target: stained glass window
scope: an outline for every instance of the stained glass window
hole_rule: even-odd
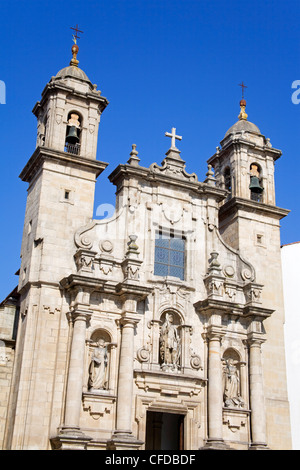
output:
[[[154,274],[160,276],[170,276],[177,277],[182,280],[184,280],[185,258],[185,241],[184,237],[180,237],[173,234],[166,235],[160,232],[156,234],[155,247],[155,255]]]

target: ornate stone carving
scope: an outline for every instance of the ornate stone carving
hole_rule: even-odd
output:
[[[75,234],[74,239],[75,243],[78,248],[91,249],[93,245],[93,241],[86,234],[86,232],[90,231],[96,224],[96,223],[95,219],[85,226],[80,228]]]
[[[261,298],[262,286],[257,284],[256,284],[251,283],[247,285],[244,290],[245,290],[246,301],[248,302],[255,303],[261,303]]]
[[[99,270],[106,276],[113,272],[113,268],[115,263],[112,257],[108,255],[107,256],[103,255],[102,255],[98,258],[99,264]]]
[[[236,296],[236,286],[232,285],[225,284],[224,287],[224,291],[226,295],[230,301],[234,301]]]
[[[111,253],[113,250],[113,245],[111,241],[109,240],[104,240],[100,242],[100,247],[101,251],[105,252],[106,253]]]
[[[224,272],[225,276],[231,278],[233,277],[235,273],[235,269],[230,265],[228,265],[224,267]]]
[[[137,358],[141,363],[145,362],[149,362],[150,356],[150,351],[147,346],[142,346],[137,352]]]
[[[222,286],[223,288],[223,282],[215,279],[213,279],[209,284],[209,293],[211,294],[218,295],[222,295],[223,291]]]
[[[196,370],[203,369],[202,364],[202,362],[200,356],[195,353],[193,353],[191,354],[190,363],[191,367]]]
[[[113,410],[114,404],[116,401],[116,397],[112,395],[109,395],[107,391],[103,391],[95,395],[91,392],[83,394],[83,409],[89,412],[90,416],[95,420],[98,420],[108,414],[111,414]]]
[[[241,276],[244,281],[248,281],[251,280],[252,276],[252,274],[250,270],[248,269],[243,269],[241,273]]]
[[[228,426],[229,430],[233,433],[239,432],[241,428],[246,427],[247,419],[247,415],[243,416],[233,416],[227,417],[229,416],[224,416],[223,420],[223,424]]]
[[[94,268],[94,262],[96,254],[97,253],[86,249],[79,249],[75,254],[74,256],[77,268],[78,271],[91,272]]]
[[[161,168],[157,163],[153,163],[150,167],[150,173],[157,173],[163,175],[174,177],[187,181],[193,182],[197,182],[198,178],[196,174],[188,174],[185,170],[185,162],[180,156],[180,151],[176,147],[172,147],[166,152],[166,156],[162,163]]]
[[[124,276],[124,280],[132,280],[136,281],[139,279],[139,275],[140,267],[143,261],[138,259],[139,253],[138,247],[136,243],[137,235],[129,235],[130,240],[128,243],[128,249],[124,260],[122,263],[122,267]]]

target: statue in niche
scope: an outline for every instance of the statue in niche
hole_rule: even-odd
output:
[[[178,326],[174,325],[174,318],[171,313],[167,313],[163,324],[161,328],[160,337],[160,358],[162,365],[162,370],[176,370],[178,369],[180,354],[180,338],[178,332]]]
[[[240,378],[239,365],[246,363],[241,362],[232,358],[222,359],[224,366],[224,394],[223,392],[224,400],[224,407],[236,407],[240,408],[245,406],[245,402],[240,395]]]
[[[108,362],[107,345],[105,344],[105,340],[102,338],[97,341],[97,346],[94,351],[92,356],[89,368],[89,375],[88,386],[89,390],[106,390],[108,386]]]

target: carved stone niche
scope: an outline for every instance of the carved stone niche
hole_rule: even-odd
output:
[[[112,344],[110,336],[108,332],[102,329],[100,329],[95,331],[89,341],[88,380],[88,391],[94,394],[98,394],[109,389],[111,353],[111,348]]]
[[[159,339],[159,361],[161,370],[168,372],[176,372],[180,371],[182,363],[182,340],[181,321],[179,315],[175,311],[171,310],[163,313],[161,317],[161,323]]]
[[[236,350],[232,348],[228,348],[224,353],[222,358],[223,372],[223,399],[225,408],[244,409],[246,408],[245,400],[243,396],[244,392],[244,383],[245,379],[242,375],[242,369],[246,362],[240,360],[240,357]]]

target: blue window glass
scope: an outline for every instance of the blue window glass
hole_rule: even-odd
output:
[[[160,276],[170,276],[177,277],[182,280],[184,280],[185,258],[185,239],[173,236],[172,235],[168,237],[160,233],[161,234],[157,234],[155,242],[155,257],[154,274]]]

